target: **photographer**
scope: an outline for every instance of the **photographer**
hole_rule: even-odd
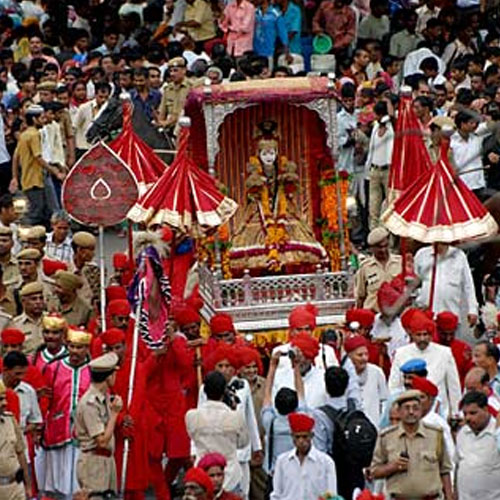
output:
[[[238,352],[235,346],[223,343],[221,343],[210,356],[207,361],[207,366],[208,370],[214,370],[220,372],[225,378],[227,385],[223,399],[223,402],[231,409],[242,413],[250,436],[250,442],[244,447],[238,450],[238,460],[240,464],[243,476],[240,486],[243,498],[248,498],[250,483],[250,459],[261,459],[262,451],[262,446],[249,383],[244,379],[239,378],[235,375],[240,366],[240,361]],[[206,400],[204,392],[200,390],[199,394],[198,407]]]
[[[189,436],[191,438],[197,460],[207,454],[215,452],[221,453],[227,459],[227,465],[225,469],[224,490],[238,493],[242,490],[240,486],[243,479],[243,473],[238,459],[237,452],[246,449],[249,445],[249,437],[244,416],[241,411],[233,411],[223,400],[227,391],[227,384],[226,377],[219,371],[211,371],[205,378],[203,387],[204,401],[199,403],[197,409],[189,410],[186,415],[186,425]]]

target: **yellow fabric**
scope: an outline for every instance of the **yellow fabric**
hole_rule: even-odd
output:
[[[37,187],[43,189],[44,185],[43,168],[40,161],[41,155],[41,140],[39,131],[34,127],[28,127],[25,131],[21,133],[16,151],[21,168],[21,186],[23,190],[28,190]]]
[[[209,3],[204,0],[197,0],[191,5],[188,3],[186,7],[184,18],[186,22],[195,21],[201,25],[199,28],[188,28],[189,35],[196,41],[204,41],[212,39],[216,37],[215,24],[212,9]]]

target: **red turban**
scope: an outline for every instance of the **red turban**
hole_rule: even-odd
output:
[[[211,334],[216,334],[230,331],[234,333],[234,326],[232,318],[229,314],[223,313],[218,313],[211,318],[210,323]]]
[[[165,225],[161,227],[161,240],[165,242],[165,243],[169,243],[172,240],[173,236],[173,232],[169,226]]]
[[[108,303],[114,300],[125,299],[127,298],[127,296],[125,288],[121,286],[115,285],[111,285],[113,286],[108,286],[106,289],[106,300]]]
[[[124,269],[128,268],[129,262],[127,255],[124,253],[114,253],[113,256],[113,268],[118,269]]]
[[[225,468],[227,464],[226,458],[220,453],[216,452],[212,452],[204,455],[200,460],[197,465],[199,467],[206,471],[212,467],[218,467]]]
[[[416,311],[420,310],[416,308],[407,308],[402,314],[400,318],[401,322],[402,325],[405,330],[409,330],[409,325],[411,320],[413,316]]]
[[[312,329],[316,329],[316,323],[317,309],[311,304],[307,304],[303,306],[298,306],[294,308],[290,314],[288,319],[290,328],[293,329],[308,327]]]
[[[356,309],[352,308],[350,309],[348,309],[345,314],[345,323],[348,325],[354,321],[356,321],[352,318],[354,318]]]
[[[317,339],[308,334],[304,332],[305,333],[299,333],[293,337],[291,341],[291,345],[299,349],[307,360],[313,361],[319,352],[319,343]]]
[[[254,362],[256,363],[259,375],[262,375],[263,371],[263,367],[261,357],[257,350],[247,346],[243,346],[238,348],[238,354],[241,367],[248,365]]]
[[[372,310],[368,309],[353,309],[351,313],[352,317],[351,321],[355,321],[359,323],[362,328],[368,328],[372,326],[374,322],[375,318],[375,314]]]
[[[432,320],[426,315],[426,313],[420,310],[415,310],[410,319],[408,323],[408,329],[410,333],[427,332],[431,334],[434,332],[434,324]]]
[[[393,284],[388,282],[384,282],[380,287],[377,293],[377,300],[379,307],[381,311],[386,307],[392,307],[401,296],[401,291],[396,288]]]
[[[436,320],[437,327],[442,331],[452,332],[456,330],[458,325],[458,316],[453,313],[449,311],[443,311],[437,315]]]
[[[180,327],[187,325],[191,323],[199,323],[201,320],[199,313],[192,307],[188,305],[185,305],[176,310],[175,310],[173,315],[176,322]]]
[[[186,473],[184,477],[184,484],[191,483],[197,484],[203,488],[211,498],[213,494],[214,487],[211,479],[208,475],[202,468],[198,467],[194,467],[189,469]]]
[[[110,301],[107,307],[107,314],[111,316],[118,315],[123,316],[127,316],[131,313],[131,309],[129,304],[127,300],[121,299],[117,299],[119,300],[114,300]]]
[[[239,369],[239,359],[238,354],[235,348],[231,345],[224,343],[220,343],[217,347],[208,357],[206,361],[206,367],[208,372],[214,370],[216,365],[223,360],[227,360],[235,369]]]
[[[385,500],[385,496],[382,494],[375,494],[370,491],[371,490],[365,489],[356,497],[356,500]]]
[[[309,416],[303,413],[297,413],[296,412],[288,414],[288,420],[292,433],[311,432],[315,424],[315,420]]]
[[[125,342],[125,333],[121,330],[117,328],[110,328],[101,334],[100,338],[105,345],[110,346]]]
[[[437,397],[438,393],[438,387],[429,380],[423,377],[417,376],[412,377],[412,385],[413,389],[418,390],[432,397]]]
[[[16,345],[23,344],[25,340],[25,334],[21,330],[13,328],[5,328],[1,333],[1,340],[3,344],[10,345]]]
[[[345,339],[344,345],[344,349],[346,353],[349,353],[361,347],[367,347],[368,349],[368,342],[365,337],[364,337],[360,335],[353,335]]]
[[[45,257],[42,261],[42,263],[43,273],[47,276],[51,276],[57,272],[58,270],[62,270],[67,271],[68,267],[66,263],[58,260],[46,259]]]

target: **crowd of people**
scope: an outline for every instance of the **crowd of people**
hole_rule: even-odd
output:
[[[124,2],[0,0],[0,455],[0,500],[111,498],[123,490],[127,499],[143,499],[149,491],[158,499],[243,500],[395,499],[400,500],[497,500],[500,496],[500,407],[498,273],[474,279],[464,250],[442,242],[405,256],[406,270],[379,218],[388,196],[388,175],[394,147],[396,114],[401,93],[411,96],[417,127],[432,161],[437,161],[443,139],[449,140],[448,158],[456,172],[482,202],[500,188],[500,35],[497,0],[365,0],[279,1],[129,0]],[[82,227],[75,227],[61,207],[61,185],[70,168],[89,150],[96,138],[111,139],[121,126],[108,126],[106,114],[125,94],[133,104],[138,135],[158,134],[174,147],[188,94],[193,87],[306,75],[336,73],[339,156],[336,167],[349,173],[361,217],[361,230],[351,236],[362,251],[369,250],[354,277],[355,308],[347,310],[344,324],[318,328],[316,311],[309,305],[296,306],[289,315],[286,344],[258,346],[236,330],[231,314],[219,313],[204,321],[198,296],[172,305],[161,349],[150,350],[141,340],[133,357],[134,320],[127,294],[132,268],[127,254],[114,254],[106,295],[106,329],[101,328],[99,267],[94,262],[96,237]],[[438,283],[431,313],[428,308],[434,272]],[[18,200],[26,202],[30,208],[19,216]],[[130,393],[130,374],[134,366],[135,380]]]

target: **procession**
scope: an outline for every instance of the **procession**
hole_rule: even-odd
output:
[[[0,500],[435,500],[500,500],[500,173],[500,4],[495,0],[0,0]]]

